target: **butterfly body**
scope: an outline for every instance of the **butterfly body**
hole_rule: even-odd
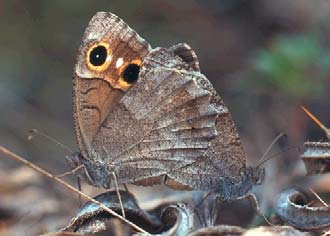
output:
[[[84,174],[92,185],[108,188],[113,186],[113,172],[117,176],[118,184],[131,183],[143,185],[165,184],[171,188],[183,190],[199,189],[216,192],[222,199],[229,199],[246,194],[252,186],[261,181],[263,170],[246,167],[245,156],[234,124],[227,108],[207,78],[200,72],[198,60],[194,51],[187,44],[178,44],[168,49],[164,48],[151,49],[150,45],[139,36],[120,19],[111,13],[100,12],[93,17],[86,30],[79,52],[74,79],[74,117],[80,153],[73,156],[70,164],[74,167],[80,164],[84,165]]]

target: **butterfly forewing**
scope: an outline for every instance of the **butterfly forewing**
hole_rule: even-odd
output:
[[[85,31],[80,48],[75,69],[73,96],[74,117],[78,143],[81,151],[87,158],[94,159],[92,152],[92,142],[102,123],[124,94],[132,85],[123,80],[122,75],[126,67],[130,64],[134,63],[138,64],[142,62],[143,57],[148,53],[151,48],[149,44],[144,40],[123,21],[114,14],[105,12],[98,12],[91,20]],[[101,54],[99,48],[103,49],[105,53]],[[104,57],[103,64],[98,61]]]

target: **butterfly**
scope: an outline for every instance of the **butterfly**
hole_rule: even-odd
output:
[[[69,163],[72,167],[83,166],[84,172],[82,173],[91,185],[107,188],[114,187],[113,175],[117,176],[118,184],[129,183],[146,186],[158,184],[164,184],[174,189],[185,190],[197,189],[214,192],[223,200],[235,199],[248,193],[253,185],[261,183],[264,175],[264,169],[257,167],[247,167],[245,155],[235,126],[227,107],[210,82],[200,71],[198,57],[188,44],[178,44],[169,48],[158,47],[154,49],[122,20],[114,14],[107,12],[98,12],[91,19],[82,39],[74,71],[73,86],[73,110],[77,140],[80,151],[70,157]]]

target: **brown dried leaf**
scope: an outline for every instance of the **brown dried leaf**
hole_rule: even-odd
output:
[[[318,230],[330,227],[330,207],[324,207],[326,206],[319,207],[311,206],[307,205],[311,202],[308,197],[304,194],[294,189],[283,191],[278,198],[275,210],[281,219],[288,224],[296,228],[304,230]]]
[[[307,171],[307,175],[311,175],[327,173],[330,172],[330,142],[305,142],[304,146],[305,148],[304,152],[301,156],[305,165]]]

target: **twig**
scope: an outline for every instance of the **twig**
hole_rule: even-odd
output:
[[[70,190],[76,193],[77,193],[89,201],[94,203],[107,212],[121,220],[136,230],[145,234],[150,235],[150,234],[143,229],[123,217],[103,204],[99,202],[82,192],[78,190],[72,186],[68,184],[59,178],[53,175],[41,168],[28,161],[16,154],[4,147],[0,145],[0,152],[20,162],[33,169],[41,174],[46,176],[63,185]]]
[[[303,106],[301,106],[302,110],[319,126],[325,133],[328,139],[330,140],[330,129],[328,128],[318,119],[306,108]]]
[[[316,192],[311,188],[309,189],[312,193],[325,207],[329,207],[329,206]]]

